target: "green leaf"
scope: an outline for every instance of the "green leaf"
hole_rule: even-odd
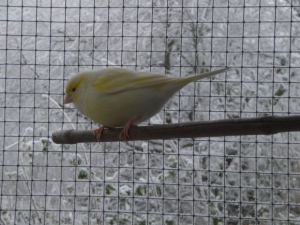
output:
[[[78,173],[78,179],[88,179],[88,172],[85,168],[81,168]]]
[[[106,189],[105,190],[107,195],[109,195],[114,191],[116,190],[114,187],[108,184],[107,186],[106,184]]]

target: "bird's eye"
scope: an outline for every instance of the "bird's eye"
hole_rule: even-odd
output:
[[[75,92],[76,90],[76,88],[74,88],[73,87],[72,92]]]

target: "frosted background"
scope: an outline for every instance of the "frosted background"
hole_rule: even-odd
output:
[[[252,136],[217,138],[182,139],[178,140],[120,143],[64,145],[54,144],[51,139],[52,132],[59,129],[95,129],[98,125],[78,113],[72,105],[62,106],[64,87],[67,80],[79,71],[102,68],[115,65],[137,70],[153,71],[174,76],[184,76],[228,66],[233,67],[232,71],[188,85],[172,98],[161,113],[151,119],[148,124],[186,122],[221,119],[253,117],[268,115],[299,115],[300,19],[300,2],[296,0],[247,0],[243,1],[207,0],[192,1],[168,0],[132,0],[128,1],[106,0],[42,0],[10,1],[0,0],[0,145],[2,149],[0,153],[0,224],[227,224],[298,224],[300,220],[300,192],[299,133],[283,133],[270,136]]]

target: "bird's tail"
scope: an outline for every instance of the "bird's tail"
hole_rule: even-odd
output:
[[[191,82],[206,78],[211,77],[220,73],[226,72],[227,71],[231,69],[232,68],[227,67],[219,70],[218,70],[207,72],[199,74],[186,77],[183,78],[183,79],[186,83],[187,84]]]
[[[160,87],[163,87],[170,96],[171,97],[174,93],[178,91],[189,83],[195,81],[213,76],[227,71],[231,69],[232,68],[227,67],[222,69],[208,72],[200,74],[185,77],[173,78],[172,78],[165,82],[159,84]]]
[[[168,81],[174,84],[172,85],[168,85],[169,88],[173,90],[174,93],[185,86],[189,83],[202,79],[206,78],[211,77],[220,73],[226,72],[227,71],[231,69],[232,68],[227,67],[222,69],[208,72],[195,75],[184,77],[170,79],[172,80]]]

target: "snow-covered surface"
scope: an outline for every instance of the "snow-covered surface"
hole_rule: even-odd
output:
[[[97,144],[57,145],[51,142],[51,133],[58,129],[90,129],[98,127],[88,119],[77,113],[73,106],[63,107],[62,103],[65,81],[79,71],[115,65],[133,69],[166,73],[172,76],[184,76],[227,66],[235,68],[227,73],[189,85],[176,94],[161,113],[151,119],[150,124],[235,118],[254,117],[266,115],[294,115],[299,113],[300,13],[299,2],[286,0],[270,1],[206,0],[202,1],[158,0],[132,0],[128,1],[106,0],[51,0],[2,1],[0,6],[0,145],[4,151],[0,151],[0,209],[0,224],[221,224],[259,224],[258,220],[264,224],[271,224],[270,219],[295,224],[300,221],[300,192],[299,133],[285,133],[269,136],[247,136],[241,137],[188,139],[165,141],[159,141]]]

